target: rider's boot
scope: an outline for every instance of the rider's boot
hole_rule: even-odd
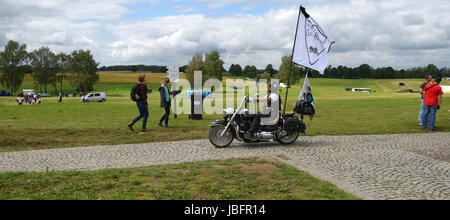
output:
[[[249,140],[257,140],[257,139],[252,131],[249,131],[245,133],[244,137]]]

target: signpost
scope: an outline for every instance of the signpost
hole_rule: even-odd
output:
[[[168,72],[168,77],[172,83],[172,91],[175,91],[176,87],[176,82],[177,84],[180,80],[180,76],[179,67],[177,66],[168,66],[167,69],[168,69],[167,74]],[[175,120],[177,117],[177,107],[176,96],[174,96],[174,114]]]

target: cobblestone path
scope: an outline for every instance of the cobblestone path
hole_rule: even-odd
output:
[[[207,140],[143,144],[43,150],[5,153],[0,153],[0,172],[50,171],[85,170],[98,170],[112,168],[127,168],[210,160],[219,160],[233,158],[264,157],[273,157],[308,172],[321,179],[329,181],[349,192],[366,199],[443,199],[450,200],[450,133],[431,133],[423,134],[379,135],[357,136],[329,136],[301,137],[298,142],[290,146],[281,146],[275,143],[253,144],[249,145],[237,142],[225,149],[214,149]]]

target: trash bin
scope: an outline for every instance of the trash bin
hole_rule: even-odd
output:
[[[188,117],[192,120],[201,120],[203,119],[202,114],[203,116],[203,97],[202,93],[193,93],[191,96],[191,115]]]

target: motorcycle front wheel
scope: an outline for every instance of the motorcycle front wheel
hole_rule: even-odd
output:
[[[215,127],[211,127],[209,131],[209,140],[211,144],[218,148],[225,148],[229,146],[233,141],[233,136],[231,132],[225,132],[225,133],[222,137],[221,135],[223,131],[224,131],[226,127],[224,126],[213,126]]]
[[[299,133],[297,132],[289,132],[288,135],[287,135],[282,138],[276,137],[278,138],[276,138],[279,143],[283,145],[288,145],[293,144],[296,140],[297,142],[298,136],[299,138]]]

